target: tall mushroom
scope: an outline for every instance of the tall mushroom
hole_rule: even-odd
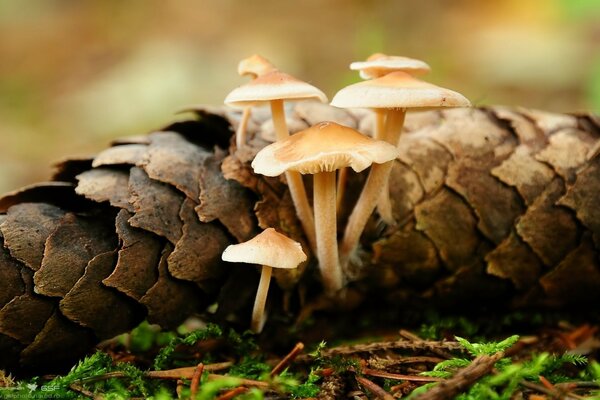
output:
[[[262,56],[255,54],[240,61],[238,65],[238,74],[241,76],[249,76],[254,79],[265,74],[276,70],[275,66]],[[247,124],[251,114],[251,106],[246,106],[243,111],[237,131],[236,129],[236,147],[240,148],[245,145],[246,141]]]
[[[420,80],[404,72],[396,71],[379,78],[354,84],[340,90],[335,96],[331,104],[337,107],[348,108],[357,108],[361,107],[386,110],[385,131],[383,137],[388,143],[397,145],[400,134],[404,121],[404,117],[407,110],[421,110],[451,107],[467,107],[471,104],[464,96],[454,91],[437,86]],[[348,220],[340,249],[340,258],[342,266],[346,267],[351,254],[357,246],[367,221],[374,209],[381,194],[381,189],[389,177],[393,163],[389,162],[385,164],[373,166],[357,202]]]
[[[270,104],[277,141],[286,139],[289,135],[285,119],[284,100],[294,100],[317,99],[322,102],[327,102],[327,98],[323,92],[311,85],[282,72],[276,70],[258,77],[247,84],[234,89],[225,99],[225,104],[236,107],[244,107],[267,102]],[[308,201],[301,175],[295,172],[291,171],[286,174],[286,179],[297,214],[308,240],[311,250],[316,251],[316,243],[314,221],[311,208]]]
[[[264,311],[273,268],[291,269],[296,268],[299,264],[307,259],[306,255],[302,250],[301,245],[284,235],[279,233],[272,228],[267,228],[263,232],[246,242],[228,246],[222,254],[222,260],[230,262],[236,262],[258,264],[262,266],[260,279],[254,304],[251,323],[251,330],[256,333],[260,333],[266,320]]]
[[[317,255],[324,286],[328,293],[334,293],[343,287],[343,277],[338,258],[336,212],[336,197],[335,170],[345,167],[351,167],[355,172],[360,172],[374,163],[384,163],[397,158],[397,148],[388,143],[370,138],[351,128],[331,122],[322,122],[285,139],[265,147],[256,156],[252,164],[255,173],[271,176],[276,176],[288,171],[295,171],[301,174],[313,174],[314,209],[317,245]]]
[[[431,69],[429,65],[421,60],[399,56],[391,56],[381,53],[375,53],[368,57],[366,61],[354,62],[350,64],[350,69],[359,71],[360,77],[364,79],[372,79],[381,77],[392,72],[401,71],[414,76],[418,76],[428,73]],[[382,194],[379,198],[377,208],[380,217],[388,224],[392,224],[395,222],[393,216],[391,202],[389,195],[389,181],[386,180],[382,189]],[[373,138],[384,140],[384,135],[385,119],[386,113],[384,109],[373,109],[375,116],[375,125],[373,131]],[[340,186],[344,183],[340,178]],[[338,202],[342,200],[338,199]]]

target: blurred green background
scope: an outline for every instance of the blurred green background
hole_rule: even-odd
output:
[[[331,97],[340,87],[360,79],[346,68],[351,61],[362,60],[374,51],[425,59],[434,68],[429,81],[457,90],[477,104],[500,103],[559,111],[600,110],[600,0],[312,0],[294,1],[272,0],[127,0],[0,0],[0,193],[49,177],[51,162],[69,155],[86,155],[103,148],[110,139],[120,135],[144,133],[171,120],[174,112],[185,105],[197,103],[221,104],[228,91],[245,81],[236,75],[237,60],[259,52],[281,68],[323,89]]]

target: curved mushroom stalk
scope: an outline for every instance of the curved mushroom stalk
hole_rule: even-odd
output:
[[[251,323],[251,330],[255,333],[260,333],[262,330],[266,321],[265,307],[272,274],[272,268],[263,264],[260,279],[253,308]]]

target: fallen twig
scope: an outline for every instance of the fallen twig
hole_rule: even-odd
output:
[[[300,342],[294,346],[294,348],[271,370],[270,375],[272,377],[278,375],[283,369],[297,357],[304,348],[304,344]]]
[[[394,397],[392,395],[376,384],[368,379],[360,376],[356,376],[356,380],[363,386],[372,393],[379,398],[385,400],[394,400]]]
[[[468,388],[480,378],[490,372],[497,361],[504,357],[504,352],[499,352],[493,355],[481,355],[477,357],[466,367],[458,371],[453,377],[443,381],[436,385],[426,392],[415,397],[415,400],[436,400],[451,399]]]

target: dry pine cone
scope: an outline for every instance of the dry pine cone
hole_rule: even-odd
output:
[[[221,262],[220,255],[228,244],[248,239],[266,227],[273,227],[297,240],[304,242],[285,184],[279,179],[253,175],[249,163],[256,152],[266,144],[272,129],[266,114],[255,112],[249,126],[250,145],[237,151],[230,139],[240,115],[226,109],[196,109],[197,119],[175,123],[149,135],[121,139],[92,159],[72,159],[59,163],[53,181],[30,186],[0,198],[0,368],[39,370],[73,361],[99,341],[129,330],[144,319],[168,328],[217,301],[220,305],[216,317],[246,324],[258,273]],[[397,308],[413,300],[433,304],[502,304],[506,306],[558,306],[600,298],[600,208],[596,205],[600,194],[600,124],[597,116],[553,114],[529,110],[492,107],[418,113],[408,115],[390,185],[396,226],[384,226],[374,214],[362,239],[362,246],[352,265],[348,298],[354,308],[367,296]],[[368,132],[373,122],[369,112],[353,113],[306,101],[295,106],[291,113],[290,130],[297,131],[323,120],[332,120]],[[307,302],[305,294],[320,291],[314,259],[297,272],[278,274],[280,292],[297,299],[286,311],[298,312]],[[349,180],[348,194],[340,212],[341,229],[365,178],[364,173]]]

